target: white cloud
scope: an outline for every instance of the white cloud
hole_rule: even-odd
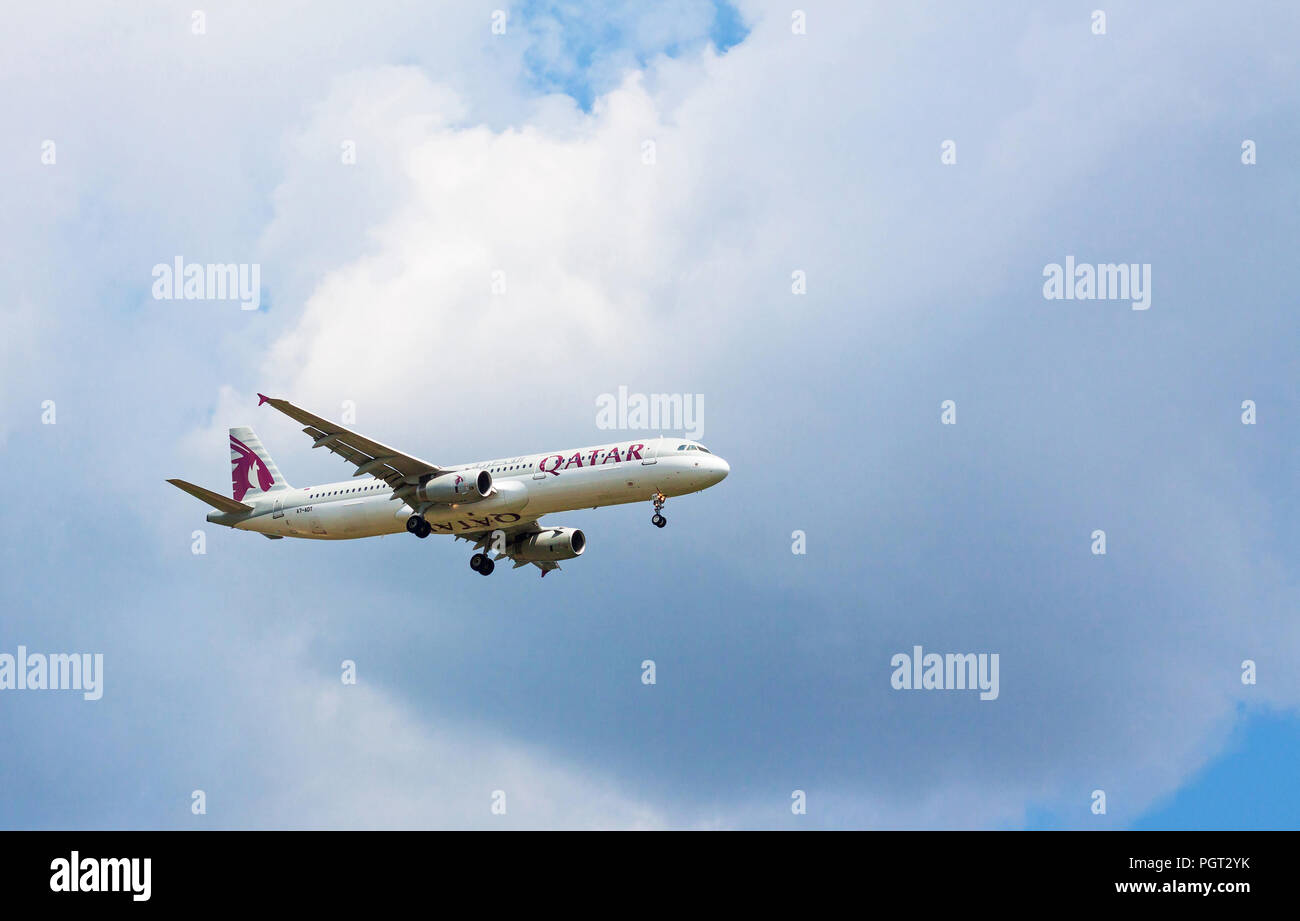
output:
[[[780,17],[757,22],[752,38],[723,58],[707,51],[630,75],[584,116],[565,109],[556,122],[497,129],[455,123],[464,104],[422,75],[392,71],[367,75],[364,85],[337,85],[302,131],[311,138],[365,98],[383,98],[386,111],[426,114],[375,121],[372,143],[397,164],[365,234],[365,254],[343,262],[317,283],[298,321],[268,351],[263,370],[283,391],[312,406],[352,396],[373,408],[382,432],[400,428],[413,404],[393,394],[429,394],[426,422],[464,442],[487,437],[519,403],[555,386],[571,401],[588,401],[591,379],[636,379],[662,370],[690,382],[690,368],[673,347],[689,338],[690,356],[743,364],[753,357],[735,348],[740,330],[786,308],[789,269],[806,267],[836,295],[799,304],[813,322],[842,322],[822,306],[863,295],[858,323],[883,325],[908,340],[906,310],[1003,249],[1077,179],[1114,154],[1133,128],[1156,115],[1196,78],[1176,65],[1147,80],[1153,86],[1117,112],[1061,108],[1064,97],[1112,96],[1136,78],[1134,58],[1116,57],[1105,70],[1078,65],[1055,79],[1040,80],[1045,57],[1067,53],[1089,36],[1065,23],[1033,29],[1023,58],[998,70],[995,82],[1019,73],[1034,82],[1024,107],[1013,106],[983,133],[992,141],[962,137],[967,196],[954,201],[935,174],[922,194],[871,177],[899,174],[894,148],[901,143],[937,153],[948,128],[918,111],[948,78],[922,73],[906,88],[898,78],[900,36],[927,25],[895,13],[886,32],[872,17],[843,13],[800,43]],[[1217,745],[1233,704],[1229,693],[1199,685],[1197,731],[1169,733],[1142,722],[1107,723],[1122,741],[1042,767],[1039,776],[995,780],[941,773],[927,794],[903,803],[863,790],[832,794],[848,813],[892,825],[1015,823],[1029,803],[1114,773],[1124,755],[1138,757],[1123,770],[1132,798],[1115,809],[1126,815],[1177,783]],[[277,217],[268,236],[298,242],[310,262],[312,243],[281,228],[324,219],[319,183],[303,182],[291,168],[277,195]],[[902,175],[938,171],[909,152]],[[1163,694],[1189,700],[1181,675],[1171,675]],[[504,271],[508,295],[490,294],[492,271]],[[938,247],[951,275],[928,273]],[[640,159],[645,140],[656,143],[655,165]],[[886,234],[897,237],[884,255],[871,244]],[[736,803],[738,821],[764,813]],[[1070,131],[1067,156],[1057,156],[1061,131]],[[964,229],[977,221],[984,229],[969,240]]]

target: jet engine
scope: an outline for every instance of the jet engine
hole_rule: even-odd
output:
[[[493,480],[490,472],[486,470],[470,471],[469,470],[442,474],[429,480],[418,487],[416,497],[421,501],[442,504],[459,504],[476,502],[491,495],[494,491]]]
[[[544,529],[538,532],[522,536],[516,544],[511,544],[510,555],[516,560],[528,562],[542,562],[572,559],[584,553],[586,541],[584,533],[580,529],[557,527]]]

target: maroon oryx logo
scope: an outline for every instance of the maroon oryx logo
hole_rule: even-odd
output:
[[[233,496],[236,501],[241,501],[252,486],[251,473],[256,469],[258,487],[264,492],[269,491],[274,484],[274,479],[266,465],[250,448],[232,435],[230,439],[232,455],[232,478]]]

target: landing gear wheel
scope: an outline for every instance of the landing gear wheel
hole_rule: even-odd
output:
[[[651,520],[653,525],[658,528],[662,528],[666,525],[667,520],[661,513],[666,501],[666,496],[661,492],[656,492],[652,497],[652,501],[655,512]]]
[[[417,534],[421,529],[421,525],[425,523],[423,519],[420,515],[410,515],[406,522],[406,529],[413,534]]]
[[[491,565],[492,561],[483,553],[479,552],[472,555],[470,559],[470,568],[476,572],[480,572],[484,569],[485,565]]]
[[[432,529],[428,522],[421,520],[418,530],[415,532],[417,537],[421,539],[427,538],[430,534]]]
[[[485,556],[484,560],[478,571],[479,571],[480,575],[487,576],[494,572],[495,564],[493,560]]]

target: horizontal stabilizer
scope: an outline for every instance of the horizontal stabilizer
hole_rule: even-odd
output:
[[[168,479],[167,482],[221,511],[233,514],[253,511],[253,507],[204,488],[179,479]]]

